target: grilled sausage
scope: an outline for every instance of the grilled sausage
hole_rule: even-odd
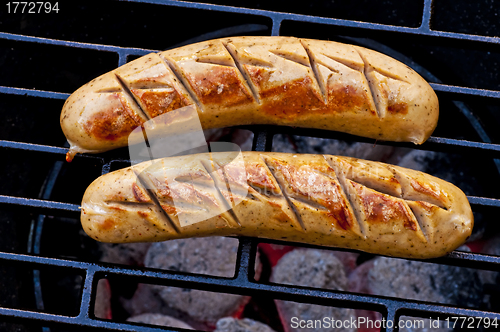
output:
[[[82,201],[81,220],[83,228],[88,235],[97,240],[107,242],[159,241],[178,238],[218,235],[238,235],[259,237],[362,250],[367,252],[400,257],[427,258],[441,256],[455,249],[470,236],[473,225],[473,216],[466,197],[462,191],[450,183],[421,172],[381,163],[328,155],[296,155],[283,153],[243,152],[236,157],[236,153],[220,152],[158,159],[113,172],[96,179],[87,189]]]
[[[365,48],[333,42],[287,37],[235,37],[202,42],[142,57],[97,78],[81,87],[68,98],[61,112],[61,126],[71,146],[68,159],[80,152],[96,153],[127,145],[132,130],[152,118],[189,105],[196,107],[202,127],[206,129],[238,125],[268,124],[333,130],[376,139],[394,141],[408,141],[421,145],[430,135],[436,126],[438,117],[438,101],[434,91],[425,80],[409,67],[387,56]]]

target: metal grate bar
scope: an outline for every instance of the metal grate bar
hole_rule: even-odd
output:
[[[471,205],[485,206],[496,207],[500,207],[500,199],[471,196],[467,196],[468,200]]]
[[[91,318],[94,306],[93,304],[95,299],[93,296],[95,293],[97,282],[95,279],[96,268],[92,266],[86,269],[86,274],[83,289],[81,301],[80,312],[78,316],[80,318],[86,319]]]
[[[411,147],[412,148],[427,150],[434,150],[437,148],[445,149],[456,148],[460,148],[460,151],[477,153],[481,151],[492,157],[500,158],[500,144],[496,144],[463,140],[444,138],[431,136],[423,145],[417,146],[406,143],[397,143],[393,142],[377,141],[376,144]],[[68,149],[66,148],[12,141],[0,140],[0,148],[6,148],[11,149],[54,154],[58,154],[63,156],[67,154]],[[272,139],[268,139],[277,133],[263,132],[258,131],[254,137],[254,150],[259,151],[270,151],[272,146]],[[88,154],[78,154],[75,158],[87,158],[104,160],[104,158]],[[124,159],[115,158],[105,163],[106,164],[113,162],[130,162],[130,159]],[[372,143],[374,142],[371,140],[359,137],[357,141]],[[333,136],[339,136],[334,133]],[[263,138],[267,135],[267,139]]]
[[[424,6],[423,11],[422,22],[419,28],[423,31],[431,31],[431,27],[430,29],[431,24],[432,6],[432,4],[433,0],[424,0]]]
[[[0,86],[0,93],[7,94],[16,95],[20,95],[45,98],[54,99],[66,100],[70,94],[64,93],[55,92],[39,90],[21,88],[17,88]]]
[[[454,307],[446,305],[416,301],[408,302],[404,299],[360,294],[346,292],[285,285],[259,283],[239,278],[232,279],[168,271],[122,267],[116,267],[103,264],[87,263],[68,260],[0,252],[0,260],[28,263],[37,265],[76,268],[87,271],[86,289],[93,288],[95,273],[105,274],[109,277],[116,276],[124,276],[131,277],[141,282],[198,289],[208,289],[216,291],[246,295],[264,295],[283,300],[297,300],[316,304],[346,306],[354,308],[387,312],[396,307],[398,311],[411,310],[412,316],[433,317],[463,316],[476,317],[487,317],[491,319],[500,319],[500,313],[496,313],[479,310]],[[49,322],[70,323],[82,326],[103,327],[116,330],[123,327],[122,324],[92,319],[89,313],[90,308],[90,291],[85,296],[82,306],[82,312],[76,317],[71,317],[41,313],[23,310],[0,308],[0,315],[8,315],[23,318],[42,320]],[[243,247],[250,245],[251,240],[247,240]],[[497,265],[500,258],[497,256]]]
[[[50,210],[50,211],[61,212],[69,212],[73,213],[76,212],[80,213],[80,206],[76,204],[64,203],[60,202],[43,200],[19,197],[0,195],[0,204],[7,205],[13,207],[26,207],[40,209],[45,213]]]
[[[427,20],[430,20],[430,12],[431,0],[424,0],[424,11],[422,25],[418,28],[413,28],[398,26],[339,19],[272,11],[220,5],[170,0],[126,0],[131,2],[159,4],[177,7],[211,10],[232,13],[247,14],[267,17],[273,19],[273,31],[279,34],[279,27],[282,21],[286,20],[318,23],[346,27],[383,31],[396,32],[408,34],[415,34],[434,37],[442,37],[453,39],[464,40],[496,44],[500,43],[500,38],[468,34],[441,31],[431,30],[427,24]],[[47,38],[27,36],[9,33],[0,33],[0,39],[34,42],[53,45],[66,46],[113,52],[120,54],[125,54],[144,55],[150,52],[156,52],[153,50],[121,47],[102,44],[97,44],[59,40]]]
[[[272,11],[239,7],[191,2],[178,1],[172,0],[126,0],[130,2],[157,4],[179,7],[209,10],[219,11],[232,13],[249,14],[269,17],[279,23],[286,20],[316,23],[332,25],[344,27],[357,28],[381,31],[395,32],[409,34],[414,34],[435,37],[442,37],[450,39],[463,40],[497,44],[500,43],[500,38],[468,34],[439,31],[432,30],[424,25],[417,28],[411,28],[407,27],[357,21],[322,17],[307,15]],[[429,0],[425,0],[424,10],[429,9],[431,4]]]
[[[66,148],[58,147],[43,145],[29,143],[19,142],[14,141],[0,140],[0,148],[5,148],[21,150],[27,151],[47,153],[53,154],[66,155],[68,149]],[[92,157],[94,156],[89,156]],[[94,157],[97,158],[99,157]]]
[[[452,265],[457,266],[496,271],[500,270],[500,257],[496,256],[459,251],[454,251],[449,254],[443,257],[427,260],[425,261],[441,264]]]
[[[443,84],[435,83],[429,83],[434,90],[438,92],[452,93],[461,95],[476,96],[500,99],[500,91],[494,90],[481,89],[465,87],[455,86]]]
[[[254,239],[244,238],[239,239],[239,244],[237,256],[237,260],[235,269],[236,273],[235,274],[234,279],[242,282],[251,281],[253,280],[255,261],[255,257],[257,249],[257,244]]]
[[[253,143],[252,150],[257,151],[271,151],[272,147],[272,142],[274,134],[273,132],[269,131],[255,131],[254,134],[254,138]]]
[[[16,34],[0,32],[0,39],[18,41],[31,42],[50,45],[61,46],[65,46],[75,48],[82,48],[86,49],[102,51],[113,52],[120,54],[131,55],[145,55],[152,52],[156,52],[155,50],[151,50],[138,48],[121,47],[103,44],[99,44],[78,42],[38,37],[29,36]]]
[[[441,137],[436,137],[432,136],[424,143],[427,145],[434,145],[449,148],[453,147],[466,148],[466,149],[460,149],[465,152],[467,149],[476,152],[479,151],[490,152],[494,152],[495,157],[500,157],[497,152],[500,152],[500,144],[494,144],[490,143],[478,142],[463,140],[445,138]]]
[[[49,323],[53,324],[55,323],[65,325],[71,325],[73,328],[77,326],[81,328],[100,328],[108,330],[120,331],[137,332],[175,332],[179,330],[171,330],[166,328],[156,327],[148,327],[135,325],[132,323],[116,323],[109,321],[77,317],[70,317],[61,315],[22,310],[16,309],[0,308],[0,315],[8,316],[21,319],[26,319],[38,321],[43,321],[45,325]]]
[[[390,321],[395,322],[397,321],[397,315],[396,313],[398,308],[393,308],[392,306],[388,308],[388,311],[386,315],[385,314],[386,321]],[[380,331],[391,332],[395,330],[395,327],[393,326],[389,327],[388,325],[385,330],[382,327]]]

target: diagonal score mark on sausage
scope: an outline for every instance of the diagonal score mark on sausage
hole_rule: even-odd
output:
[[[157,207],[161,211],[160,218],[167,222],[168,225],[178,234],[182,233],[180,230],[164,209],[154,191],[150,186],[154,186],[153,184],[143,177],[143,172],[137,173],[134,169],[134,173],[139,182],[145,190],[151,200]]]
[[[398,215],[403,218],[404,227],[417,232],[417,235],[427,242],[429,241],[418,218],[407,202],[401,197],[386,193],[381,192],[380,188],[374,188],[368,185],[367,181],[354,181],[356,176],[350,176],[352,169],[345,168],[330,156],[323,156],[335,171],[339,179],[340,183],[344,188],[354,212],[358,220],[362,230],[365,226],[363,233],[368,237],[368,231],[372,228],[367,224],[368,220],[372,219],[372,209],[379,210],[375,213],[375,221],[379,221],[377,216],[387,213],[387,217],[391,218],[391,216]],[[366,177],[362,173],[358,179]],[[365,216],[361,211],[364,210]],[[383,178],[383,174],[379,177]],[[383,216],[382,220],[386,219]]]
[[[337,164],[327,158],[327,155],[322,155],[328,165],[333,169],[335,174],[335,178],[337,181],[344,196],[348,201],[348,202],[352,208],[353,214],[354,219],[358,226],[361,232],[362,236],[366,237],[366,232],[365,225],[361,223],[361,219],[360,211],[354,208],[355,204],[354,205],[353,199],[350,193],[348,192],[345,174],[341,172]]]
[[[296,56],[282,52],[281,52],[274,50],[269,50],[269,52],[288,61],[298,64],[307,68],[310,68],[309,60],[308,62],[307,59],[304,59],[299,56]]]
[[[223,45],[226,49],[229,54],[232,58],[238,70],[239,74],[243,78],[242,83],[243,81],[245,85],[251,92],[254,99],[258,104],[261,104],[260,98],[255,86],[254,85],[251,79],[246,71],[242,67],[242,65],[238,59],[236,47],[234,45],[227,42],[222,42]]]
[[[377,69],[370,65],[359,50],[355,48],[354,49],[359,55],[365,64],[365,68],[367,63],[373,70],[374,71],[382,75],[395,80],[400,81],[404,83],[410,84],[410,83],[400,77],[399,77],[388,71],[380,69]],[[343,65],[353,70],[360,71],[358,72],[363,72],[364,69],[362,68],[357,67],[347,61],[344,60],[338,57],[335,57],[331,55],[325,53],[321,53],[322,55]]]
[[[408,201],[422,201],[437,207],[446,211],[451,207],[451,203],[448,201],[443,199],[437,192],[423,186],[415,179],[409,178],[409,187],[405,188],[404,183],[407,182],[396,168],[389,166],[388,169],[392,172],[394,176],[401,185],[402,194],[402,198]],[[410,198],[412,189],[414,193],[417,192],[420,197],[417,199]],[[422,199],[423,194],[428,199]],[[429,200],[429,196],[433,198]]]
[[[386,109],[383,109],[382,102],[383,102],[382,98],[377,91],[376,83],[372,81],[377,79],[369,72],[374,70],[362,54],[355,47],[355,51],[357,52],[364,63],[364,67],[362,73],[365,81],[369,87],[370,91],[370,98],[376,111],[377,111],[377,115],[380,119],[384,118],[386,113]],[[387,102],[385,99],[385,104],[387,107]],[[370,76],[373,76],[371,80]]]
[[[355,51],[357,52],[364,63],[363,73],[367,81],[370,88],[371,94],[376,107],[377,113],[380,119],[385,118],[387,111],[389,107],[389,97],[387,92],[382,86],[383,83],[377,78],[376,73],[387,78],[399,81],[406,84],[411,84],[401,78],[389,73],[389,72],[377,69],[369,63],[365,56],[358,48],[354,47]]]
[[[400,176],[393,167],[388,167],[384,164],[384,168],[393,174],[396,182],[400,184],[401,191],[402,191],[401,195],[395,195],[391,193],[369,185],[368,183],[357,180],[354,176],[350,176],[346,173],[339,171],[342,167],[341,165],[337,165],[336,162],[329,160],[330,155],[323,155],[323,156],[329,164],[335,171],[340,180],[341,176],[342,177],[355,183],[375,191],[398,199],[402,199],[406,201],[415,201],[407,198],[406,188],[401,184],[402,180]],[[436,201],[421,199],[417,199],[419,200],[437,207],[444,210],[448,210],[448,207],[443,204],[436,204]]]
[[[202,63],[215,65],[232,68],[235,68],[235,66],[228,64],[223,61],[219,61],[212,59],[203,59],[197,58],[195,61],[199,63]]]
[[[159,56],[168,69],[170,70],[184,90],[188,94],[192,101],[196,104],[198,109],[203,113],[204,109],[196,94],[192,89],[189,83],[183,74],[181,69],[177,66],[174,60],[160,53],[158,53]]]
[[[346,196],[344,189],[339,182],[334,170],[329,167],[328,163],[319,166],[327,166],[327,169],[319,170],[321,169],[310,168],[310,172],[316,174],[316,177],[309,176],[309,182],[314,182],[318,181],[321,183],[320,190],[313,190],[306,195],[312,199],[308,200],[312,202],[308,205],[319,204],[324,206],[325,210],[329,211],[328,215],[334,218],[337,222],[339,226],[345,230],[349,229],[359,235],[363,235],[362,231],[358,232],[356,225],[357,220],[353,221],[356,217],[353,212],[352,206]],[[327,188],[327,195],[321,195],[320,193]],[[327,173],[333,171],[333,176]]]
[[[326,103],[328,99],[327,93],[327,89],[324,83],[320,78],[318,67],[315,57],[313,55],[311,50],[307,46],[304,41],[300,39],[301,40],[299,40],[305,51],[308,57],[310,67],[313,73],[313,77],[315,78],[315,81],[323,98],[323,101]]]
[[[147,113],[143,110],[133,93],[131,92],[123,78],[119,76],[119,75],[115,73],[115,76],[123,91],[130,101],[133,102],[136,107],[136,109],[140,111],[141,113],[142,114],[137,114],[142,118],[147,120],[151,120]]]
[[[421,217],[414,209],[410,204],[407,204],[411,212],[415,218],[424,237],[427,242],[430,242],[429,235],[427,234],[427,230],[425,225]]]
[[[114,93],[120,92],[124,91],[120,88],[116,88],[112,87],[110,88],[104,88],[96,91],[96,93]]]
[[[109,201],[105,201],[104,203],[110,206],[120,206],[127,207],[144,208],[150,206],[155,206],[154,203],[142,202],[135,202],[121,201],[107,200]]]
[[[338,57],[335,57],[331,55],[324,53],[322,53],[320,54],[336,62],[340,63],[340,64],[358,72],[362,72],[362,68],[355,66],[347,61],[344,60]],[[338,71],[332,68],[323,62],[319,62],[323,65],[327,67],[331,70],[337,72],[339,72]]]
[[[261,155],[261,157],[264,162],[264,164],[267,168],[267,169],[278,185],[283,196],[289,207],[296,217],[296,219],[301,227],[302,230],[305,231],[307,230],[301,216],[296,207],[291,200],[291,199],[286,192],[286,187],[284,182],[283,184],[279,177],[276,176],[274,168],[271,164],[270,166],[268,160],[268,157],[264,155]]]
[[[217,179],[215,175],[210,171],[212,167],[208,163],[208,161],[200,160],[201,163],[210,177],[211,177],[219,199],[222,203],[225,210],[228,211],[229,215],[232,219],[232,223],[226,220],[228,226],[233,228],[236,227],[241,227],[241,224],[233,209],[230,202],[227,201],[221,191],[221,186],[225,186],[227,191],[230,192],[229,183],[224,175],[223,178],[224,184],[220,183],[219,179]],[[214,174],[217,170],[213,170]]]

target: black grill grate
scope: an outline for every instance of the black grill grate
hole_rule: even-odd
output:
[[[500,318],[499,313],[378,296],[364,295],[346,292],[262,283],[253,280],[253,269],[257,245],[260,242],[278,243],[282,242],[240,238],[237,264],[234,278],[224,278],[167,271],[117,266],[4,252],[0,252],[1,264],[27,265],[33,268],[48,269],[62,267],[72,269],[84,276],[84,284],[79,313],[75,317],[9,308],[0,308],[0,315],[16,321],[31,320],[39,321],[43,325],[60,324],[83,328],[91,327],[125,331],[165,331],[165,328],[154,328],[97,319],[92,315],[97,282],[100,278],[117,276],[128,277],[140,282],[248,295],[261,295],[278,299],[371,310],[381,312],[387,320],[395,321],[402,315],[429,318],[457,316]],[[436,31],[430,28],[433,0],[424,0],[422,22],[419,27],[413,28],[314,16],[191,2],[165,1],[138,1],[131,1],[192,9],[251,15],[271,19],[271,35],[279,35],[282,22],[291,21],[319,24],[357,30],[377,32],[392,32],[402,34],[470,42],[485,47],[500,44],[500,38],[452,32]],[[416,147],[412,144],[381,142],[385,144],[435,151],[457,151],[463,154],[473,153],[492,159],[500,159],[500,144],[492,143],[487,135],[482,135],[482,142],[432,136],[423,146]],[[0,33],[0,40],[8,40],[109,52],[118,55],[118,65],[125,64],[129,56],[143,56],[152,50],[41,38],[9,33]],[[5,207],[30,210],[49,215],[69,215],[75,217],[79,212],[79,205],[40,199],[0,195],[0,204]],[[500,257],[456,251],[445,257],[431,260],[436,263],[500,271]],[[488,90],[461,86],[432,83],[431,85],[438,94],[445,94],[453,99],[472,98],[478,103],[488,100],[500,101],[500,90]],[[1,150],[34,152],[40,155],[52,155],[58,160],[63,161],[67,148],[12,141],[0,140]],[[283,128],[249,127],[254,133],[253,151],[267,151],[271,150],[273,135],[288,130]],[[50,99],[65,100],[69,94],[56,92],[1,86],[0,95],[19,95]],[[102,164],[102,174],[109,172],[113,163],[129,162],[111,155],[82,155],[75,158],[75,163],[82,159],[92,159]],[[467,196],[474,209],[493,208],[498,213],[500,199],[472,196]],[[344,134],[316,131],[311,135],[328,138],[346,138]],[[482,130],[473,114],[468,114],[469,121],[478,131]],[[373,142],[356,137],[358,141]],[[397,328],[386,328],[391,332]],[[306,135],[312,132],[304,131]]]

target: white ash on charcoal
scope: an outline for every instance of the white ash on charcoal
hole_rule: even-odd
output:
[[[344,270],[346,275],[348,275],[357,268],[357,260],[360,255],[359,254],[345,251],[331,251],[332,254],[343,264]]]
[[[143,323],[143,324],[156,325],[175,328],[179,328],[193,330],[193,327],[175,318],[166,315],[154,313],[147,313],[131,317],[127,319],[128,322]]]
[[[131,298],[120,297],[120,301],[123,308],[132,316],[136,316],[145,313],[160,313],[168,315],[173,315],[179,317],[175,311],[166,306],[155,290],[148,284],[138,284],[137,288]]]
[[[348,284],[348,280],[345,271],[344,266],[340,261],[331,251],[311,249],[296,249],[284,255],[273,269],[271,281],[275,283],[301,286],[322,288],[342,291],[347,290]],[[330,307],[310,304],[276,300],[278,311],[285,331],[289,332],[303,330],[295,327],[292,321],[293,317],[303,320],[321,321],[326,317],[332,318],[336,320],[350,320],[355,317],[355,313],[353,309]],[[353,328],[340,328],[335,331],[346,332],[357,331]],[[331,331],[331,328],[315,328],[314,331]]]
[[[224,128],[208,129],[203,131],[207,142],[231,142],[235,144],[239,147],[241,151],[251,151],[253,142],[253,132],[247,130],[231,127]]]
[[[456,154],[421,150],[399,147],[373,144],[358,142],[349,142],[331,139],[283,134],[278,134],[274,136],[272,151],[277,152],[323,154],[342,155],[356,158],[382,162],[418,170],[438,177],[454,184],[468,195],[494,197],[495,193],[491,191],[490,180],[487,176],[493,172],[498,173],[497,168],[486,171],[483,163],[478,162],[472,158]],[[475,224],[470,241],[483,237],[485,226],[484,216],[480,213],[474,212]]]
[[[445,304],[456,306],[479,307],[483,301],[483,287],[478,270],[438,264],[384,257],[378,257],[361,265],[349,276],[349,291],[378,295]],[[442,322],[440,329],[431,328],[429,319],[424,319],[424,328],[399,329],[406,332],[450,331]],[[374,317],[366,312],[357,309],[356,313],[358,317]],[[467,247],[463,246],[458,249],[466,252]],[[381,319],[381,315],[377,313],[375,319]],[[420,320],[422,318],[414,318]]]
[[[495,256],[500,256],[500,236],[496,236],[486,241],[482,250],[482,253]],[[492,271],[481,270],[480,273],[481,280],[486,284],[493,284],[500,285],[500,273]]]
[[[395,152],[396,148],[389,146],[379,145],[357,142],[348,142],[331,139],[326,139],[313,137],[278,134],[274,136],[272,152],[304,153],[340,155],[363,159],[379,161],[388,160]]]
[[[289,252],[298,248],[294,246],[273,244],[264,243],[260,243],[259,248],[267,258],[271,266],[274,267],[282,256]],[[343,264],[347,275],[353,271],[357,266],[357,260],[360,254],[344,251],[331,251]]]
[[[242,319],[236,319],[232,317],[226,317],[219,320],[216,324],[216,328],[213,332],[276,332],[265,324],[256,321],[251,319],[246,318]]]
[[[379,257],[374,260],[373,267],[368,274],[368,285],[373,294],[425,301],[469,307],[477,307],[481,304],[483,296],[482,291],[482,284],[477,270],[452,266],[399,259],[383,257]]]
[[[96,290],[96,297],[94,305],[94,313],[95,317],[103,319],[112,319],[111,300],[111,290],[110,285],[107,279],[99,279]]]
[[[488,306],[487,307],[488,309],[496,312],[500,311],[500,274],[498,271],[494,271],[480,270],[479,272],[481,280],[484,285],[484,291],[486,294]],[[484,246],[481,251],[482,253],[495,256],[500,256],[500,236],[496,235],[485,242]]]
[[[245,296],[204,291],[192,289],[151,285],[141,285],[131,300],[122,299],[123,307],[133,315],[145,312],[171,313],[176,312],[175,316],[185,314],[189,316],[185,321],[193,326],[193,321],[214,327],[218,319],[240,313],[250,298]],[[152,244],[147,253],[144,264],[147,267],[166,270],[195,273],[229,278],[234,276],[238,244],[238,240],[233,238],[219,237],[208,237],[206,238],[197,238],[174,240]],[[260,269],[257,256],[256,269],[256,279]]]
[[[139,266],[143,266],[144,259],[148,250],[152,243],[128,243],[120,244],[108,243],[104,243],[98,242],[101,255],[100,261],[108,263],[128,265]]]

